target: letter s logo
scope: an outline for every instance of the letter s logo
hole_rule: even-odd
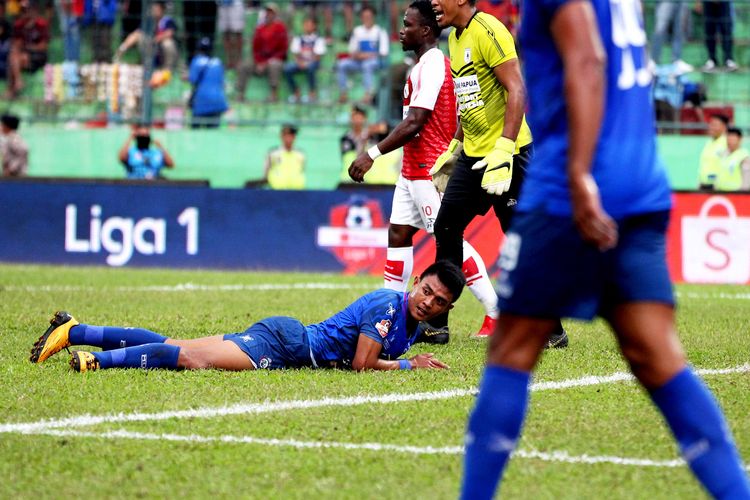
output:
[[[724,248],[718,244],[714,237],[717,233],[726,237],[729,235],[728,231],[724,229],[712,229],[706,233],[706,243],[710,248],[715,250],[723,256],[723,262],[719,264],[713,264],[709,262],[704,262],[706,267],[714,271],[720,271],[725,269],[729,266],[731,259],[729,252]]]

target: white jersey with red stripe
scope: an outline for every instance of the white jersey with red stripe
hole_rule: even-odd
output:
[[[457,126],[456,100],[454,92],[454,86],[450,71],[450,60],[436,47],[425,52],[409,74],[404,90],[403,116],[407,117],[410,107],[422,108],[432,111],[430,117],[418,135],[406,144],[403,149],[402,176],[408,180],[430,179],[429,171],[439,155],[445,151],[455,134]]]

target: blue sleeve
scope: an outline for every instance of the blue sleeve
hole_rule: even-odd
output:
[[[168,29],[176,31],[177,30],[177,26],[174,20],[170,17],[168,17],[165,21],[165,29]]]
[[[364,306],[359,321],[359,329],[360,333],[377,342],[382,344],[389,331],[393,321],[393,315],[389,313],[389,306],[392,301],[389,297],[385,297],[381,296],[375,292],[372,297]]]
[[[151,150],[150,148],[152,167],[158,169],[162,168],[164,165],[164,157],[162,152],[159,149],[153,148]]]
[[[200,66],[198,63],[198,57],[194,57],[191,61],[189,69],[189,81],[191,84],[195,84],[200,70],[199,68]]]

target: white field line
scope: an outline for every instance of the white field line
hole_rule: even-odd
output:
[[[450,446],[444,447],[401,445],[382,443],[358,443],[315,441],[303,441],[290,439],[261,438],[250,436],[235,436],[231,435],[211,436],[145,433],[120,430],[101,432],[91,432],[68,430],[45,429],[35,434],[59,437],[80,437],[110,439],[123,439],[199,443],[223,443],[248,444],[305,449],[333,449],[382,451],[421,455],[460,455],[464,453],[464,446]],[[574,456],[564,451],[544,452],[533,450],[517,450],[513,453],[515,457],[557,462],[592,464],[607,463],[621,465],[664,467],[683,467],[686,463],[682,459],[664,460],[656,460],[610,456],[592,456],[586,455]]]
[[[337,290],[360,289],[374,289],[378,286],[370,283],[351,283],[299,282],[300,283],[276,284],[236,284],[212,285],[188,283],[183,283],[174,285],[130,286],[103,287],[68,285],[0,285],[0,291],[23,292],[180,292],[203,291],[261,291],[306,290]]]
[[[87,415],[26,423],[10,423],[0,424],[0,433],[19,433],[32,434],[52,429],[62,428],[83,427],[108,423],[136,422],[191,418],[211,418],[235,415],[249,415],[303,409],[330,407],[347,407],[368,404],[384,404],[404,402],[441,400],[475,395],[476,389],[471,388],[418,393],[394,393],[381,395],[332,398],[326,398],[315,400],[297,400],[241,404],[223,407],[168,411],[156,413],[125,413],[106,415]],[[633,380],[632,374],[619,372],[606,377],[592,376],[560,381],[537,382],[531,385],[531,391],[557,390],[570,388],[599,385]],[[698,374],[705,376],[750,372],[750,364],[730,368],[697,370]]]
[[[374,289],[378,285],[369,283],[342,283],[308,282],[265,284],[197,284],[188,282],[174,285],[132,286],[98,287],[94,286],[62,285],[0,285],[0,291],[19,292],[169,292],[220,291],[231,292],[240,291],[273,291],[296,290],[337,290],[360,289]],[[750,293],[744,292],[731,293],[725,292],[699,292],[677,291],[676,294],[679,298],[692,299],[750,300]]]
[[[444,447],[401,445],[382,443],[357,443],[314,441],[304,441],[288,439],[262,438],[250,436],[235,436],[231,435],[211,436],[144,433],[120,430],[101,432],[91,432],[71,430],[43,429],[33,434],[60,437],[73,437],[111,439],[126,439],[146,441],[158,441],[200,443],[218,443],[245,444],[306,449],[334,449],[394,452],[417,455],[462,455],[465,450],[463,446],[448,446]],[[682,467],[686,465],[683,459],[659,460],[613,456],[571,455],[565,451],[545,452],[519,449],[513,452],[514,458],[535,459],[548,462],[559,462],[573,464],[611,464],[621,466],[654,467],[671,468]],[[745,469],[750,471],[750,465],[745,465]]]
[[[680,291],[676,291],[676,297],[690,299],[712,299],[735,300],[750,300],[750,293],[744,292],[731,293],[727,292],[700,292]]]

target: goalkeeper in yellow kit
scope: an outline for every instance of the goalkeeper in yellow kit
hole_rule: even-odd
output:
[[[431,0],[440,28],[454,26],[449,38],[450,62],[457,102],[460,126],[447,151],[439,157],[431,171],[436,187],[445,191],[435,225],[435,233],[437,248],[437,260],[448,260],[460,266],[462,259],[462,244],[464,230],[475,216],[485,214],[492,206],[504,232],[508,229],[527,166],[532,154],[532,137],[524,115],[526,93],[513,38],[505,26],[492,15],[476,11],[475,0]],[[562,326],[550,339],[550,346],[564,347],[568,341]]]

